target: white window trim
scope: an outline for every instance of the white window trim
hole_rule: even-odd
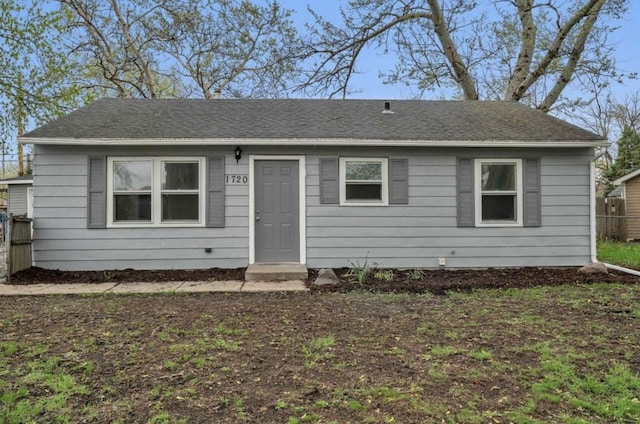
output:
[[[123,157],[109,157],[107,161],[107,228],[146,228],[191,227],[205,227],[206,214],[206,161],[204,157],[194,156],[156,156],[152,157],[146,156],[127,156]],[[151,195],[152,199],[151,214],[152,218],[151,222],[142,222],[138,221],[124,222],[114,222],[113,206],[113,163],[119,161],[152,161],[152,182]],[[174,221],[168,221],[162,222],[161,211],[162,194],[161,185],[161,163],[165,161],[173,161],[178,162],[182,161],[199,163],[199,219],[197,222]]]
[[[388,158],[362,157],[341,157],[339,160],[339,180],[340,202],[340,206],[388,206],[388,189],[389,185],[388,180]],[[346,198],[346,163],[351,161],[366,162],[376,162],[381,164],[382,178],[381,195],[382,199],[379,201],[348,201]]]
[[[33,206],[34,188],[32,187],[28,187],[27,190],[27,218],[33,218],[33,210],[34,210]]]
[[[522,159],[496,158],[477,158],[474,163],[474,179],[475,207],[475,223],[476,227],[523,227],[523,170]],[[516,180],[516,221],[482,221],[482,185],[481,168],[483,163],[509,163],[517,165],[515,174]]]

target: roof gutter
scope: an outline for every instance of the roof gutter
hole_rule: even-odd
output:
[[[24,144],[45,145],[73,145],[96,146],[179,146],[192,145],[223,146],[240,145],[249,146],[253,145],[302,146],[366,146],[439,147],[541,147],[564,148],[599,147],[609,145],[605,140],[551,140],[531,141],[509,140],[511,141],[497,140],[382,140],[338,138],[324,139],[315,138],[311,139],[305,138],[252,139],[230,138],[144,138],[125,139],[115,138],[56,138],[20,137],[19,141]]]

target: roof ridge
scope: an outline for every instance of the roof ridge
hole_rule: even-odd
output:
[[[425,140],[548,141],[564,140],[569,141],[603,141],[604,138],[565,121],[518,102],[500,101],[358,99],[151,99],[103,98],[28,133],[22,139],[32,140],[42,139],[191,139],[242,139],[272,141],[279,139],[358,140],[387,140],[390,144],[398,140]],[[385,103],[389,103],[392,113],[384,113]]]

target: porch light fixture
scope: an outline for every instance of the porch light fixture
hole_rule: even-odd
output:
[[[237,147],[236,147],[234,151],[236,162],[237,164],[241,158],[242,152],[241,148],[239,146]]]

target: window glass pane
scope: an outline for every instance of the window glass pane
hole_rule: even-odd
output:
[[[162,183],[162,190],[197,190],[199,186],[199,164],[192,162],[163,162]]]
[[[380,181],[382,178],[382,166],[380,162],[364,162],[348,161],[346,164],[346,180],[375,180]]]
[[[509,221],[516,221],[516,195],[482,195],[482,221],[489,221],[499,220]]]
[[[162,194],[162,221],[185,220],[199,220],[199,196],[196,194]]]
[[[382,188],[381,184],[356,184],[346,183],[346,200],[375,200],[379,201],[382,200]]]
[[[516,164],[482,164],[481,174],[482,182],[482,191],[515,191],[516,184],[515,181]]]
[[[114,221],[151,221],[151,195],[147,194],[123,195],[118,194],[114,196]]]
[[[149,161],[115,161],[113,164],[113,186],[115,191],[128,191],[151,190],[152,170],[152,163]]]

